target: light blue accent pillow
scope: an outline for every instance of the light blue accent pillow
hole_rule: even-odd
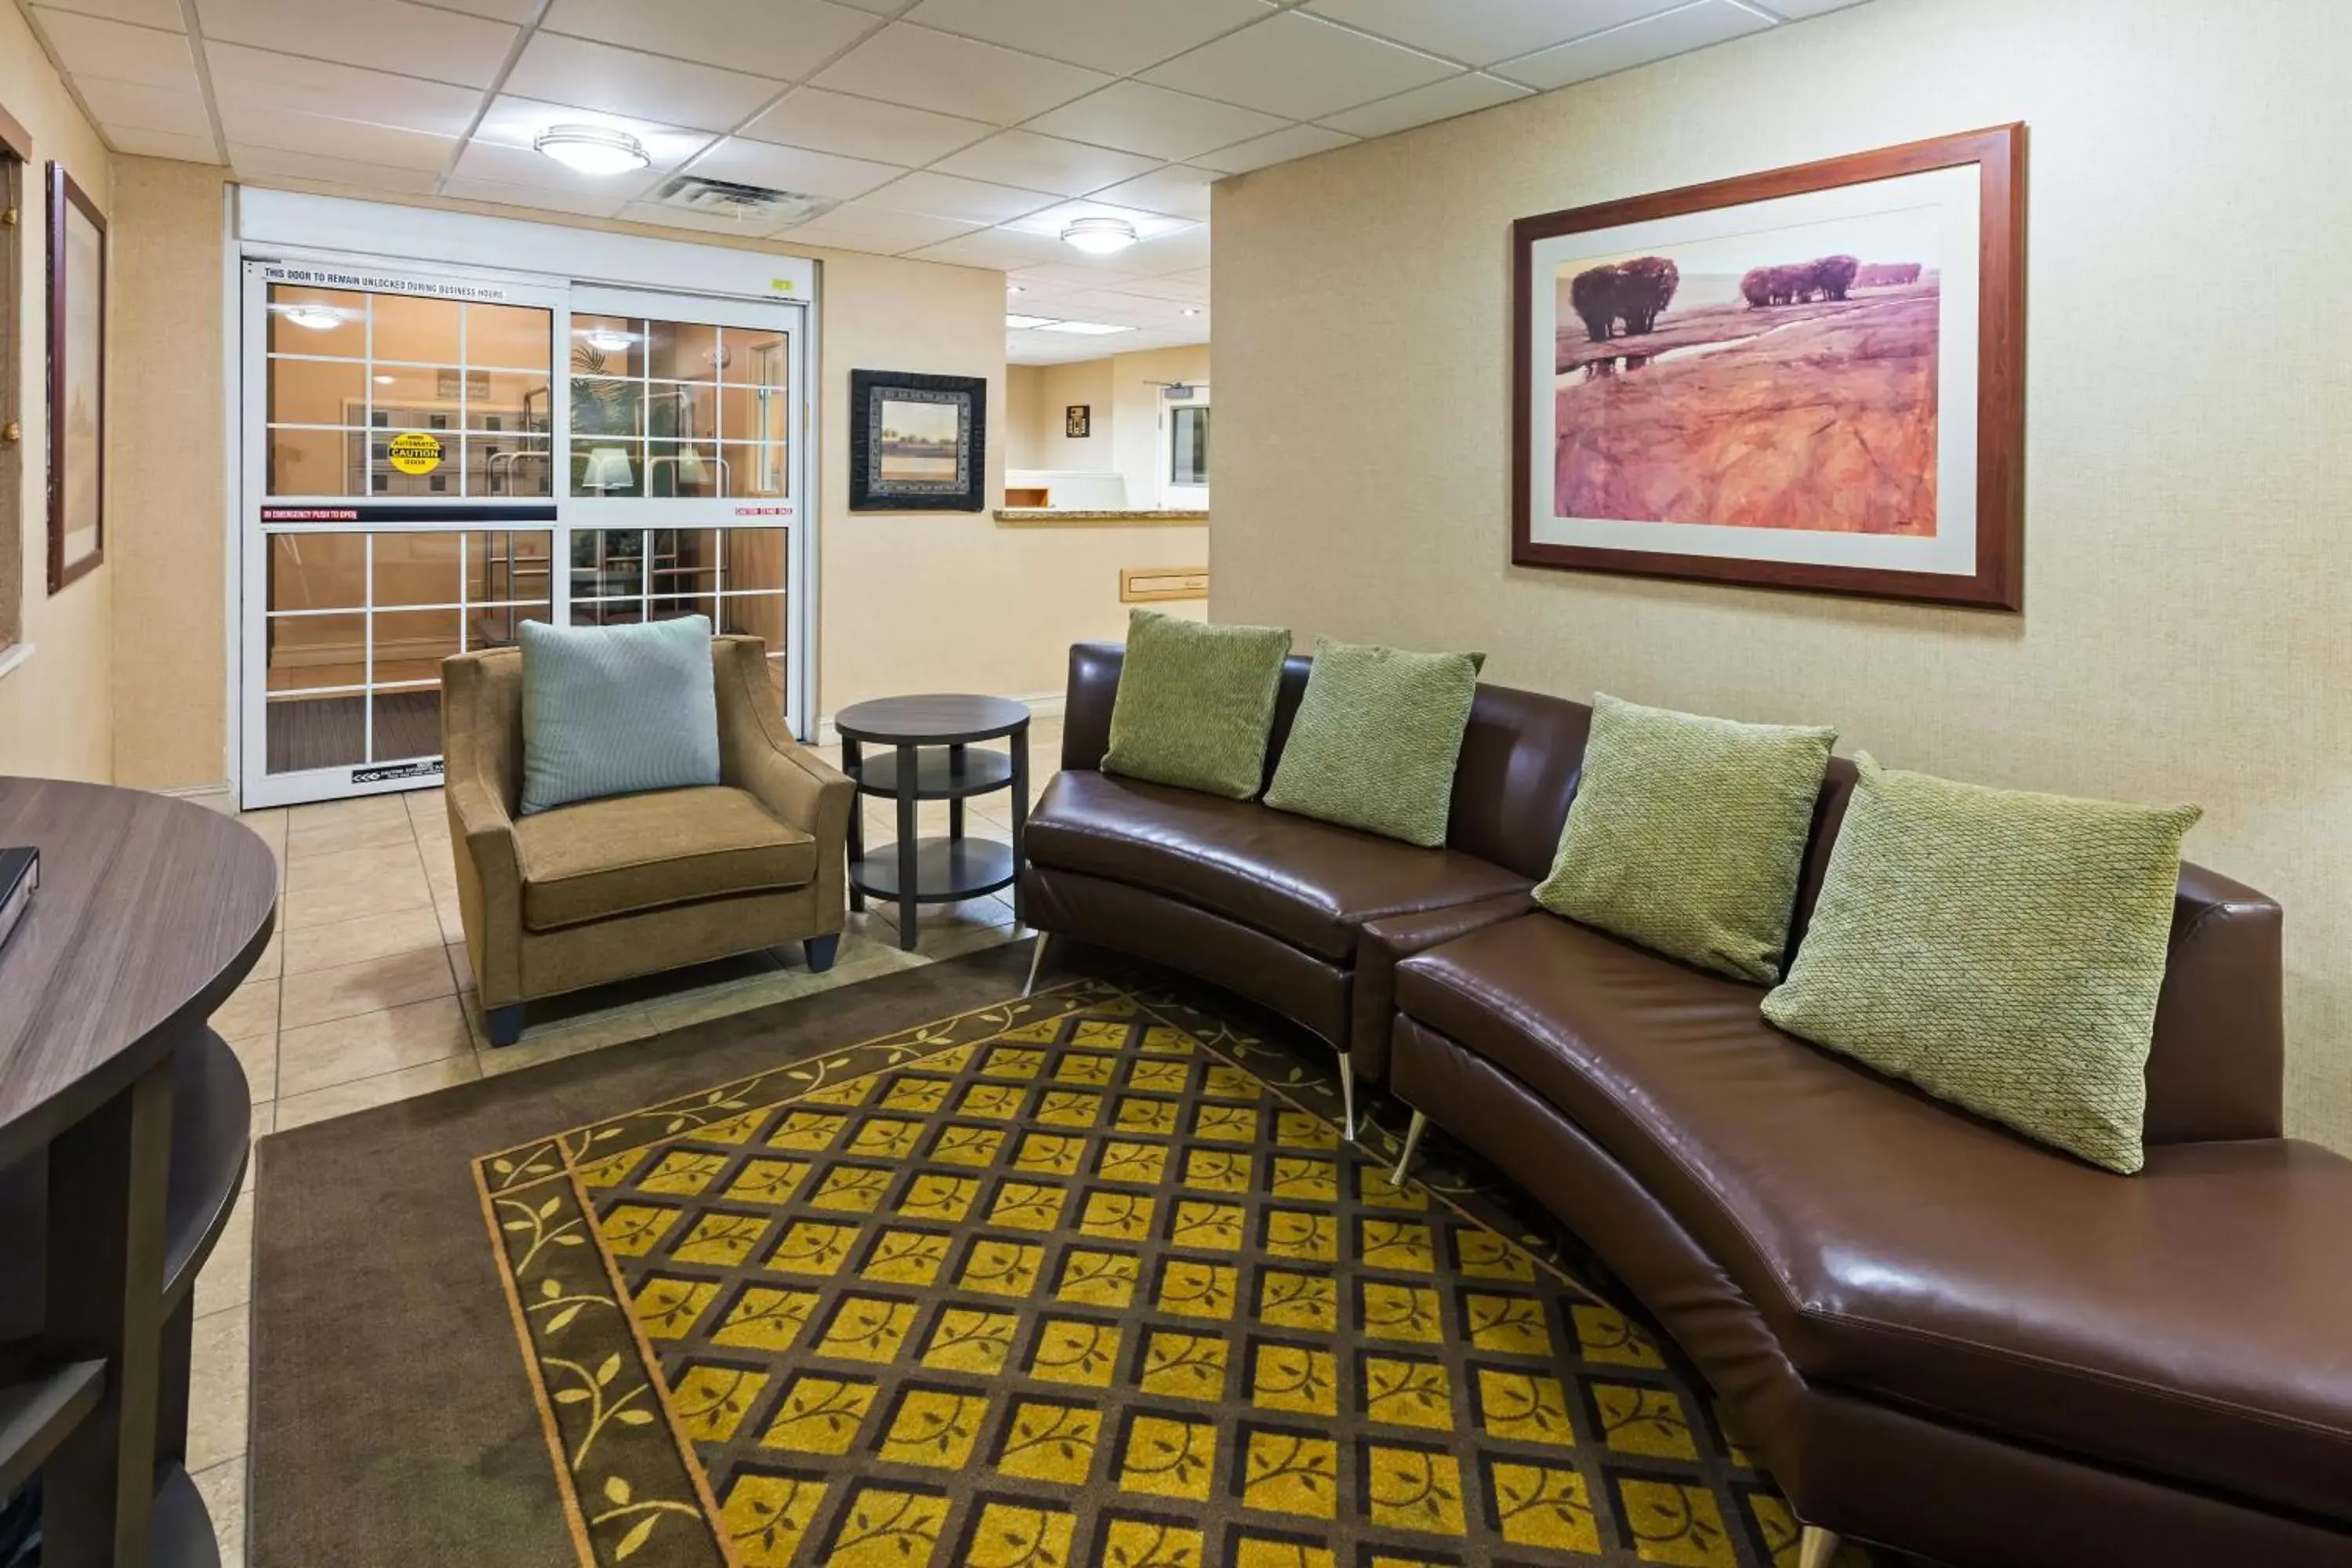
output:
[[[524,816],[596,797],[719,783],[719,753],[709,618],[695,616],[645,624],[594,627],[523,621],[519,631],[523,669]]]

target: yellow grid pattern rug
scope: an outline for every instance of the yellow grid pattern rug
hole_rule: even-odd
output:
[[[1310,1070],[1178,999],[1087,981],[831,1053],[480,1159],[474,1169],[581,1563],[849,1568],[1360,1568],[1620,1562],[1733,1568],[1794,1563],[1795,1521],[1694,1380],[1470,1192],[1403,1188],[1311,1109]]]

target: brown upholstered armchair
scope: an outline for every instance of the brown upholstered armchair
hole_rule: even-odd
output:
[[[813,971],[831,967],[845,920],[845,841],[854,786],[793,739],[777,707],[760,639],[720,636],[711,643],[719,732],[720,784],[593,799],[525,816],[520,814],[523,765],[521,653],[512,647],[467,654],[446,660],[441,715],[446,802],[467,951],[492,1044],[510,1044],[520,1036],[526,1002],[799,940]]]

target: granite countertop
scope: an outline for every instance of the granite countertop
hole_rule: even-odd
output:
[[[994,510],[995,520],[1004,522],[1049,524],[1087,522],[1128,523],[1206,523],[1210,516],[1208,510],[1003,508]]]

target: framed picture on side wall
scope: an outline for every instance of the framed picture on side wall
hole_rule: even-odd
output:
[[[2014,124],[1518,220],[1515,226],[1515,563],[1825,591],[2013,609],[2022,607],[2023,125]]]
[[[852,370],[850,510],[863,511],[981,510],[985,503],[986,381],[982,378]]]
[[[47,329],[48,409],[47,589],[54,595],[100,564],[103,554],[104,384],[107,248],[105,219],[61,164],[48,163],[48,299]]]
[[[1066,438],[1086,438],[1090,437],[1091,405],[1066,405]]]

